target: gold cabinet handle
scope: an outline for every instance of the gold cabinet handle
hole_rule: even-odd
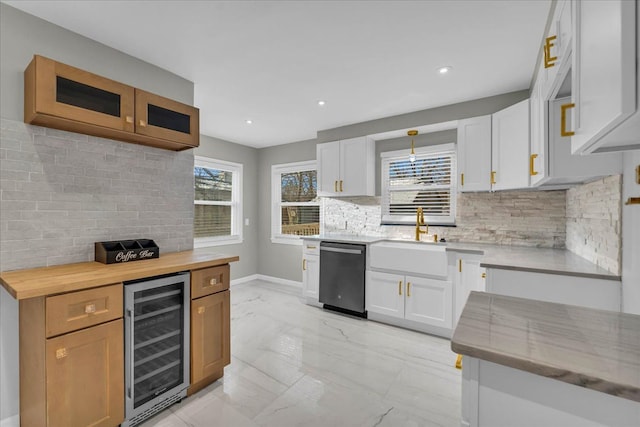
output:
[[[411,297],[411,291],[410,293],[411,283],[409,282],[407,282],[407,297]]]
[[[68,353],[66,348],[60,348],[56,350],[56,359],[59,359],[57,360],[64,358],[68,356]]]
[[[464,186],[464,173],[461,173],[461,186]]]
[[[307,245],[307,249],[316,249],[317,247],[318,246],[312,245]]]
[[[217,278],[211,278],[209,282],[209,286],[210,285],[212,286],[217,284]]]
[[[460,354],[458,354],[455,364],[455,368],[461,370],[462,368],[462,355]]]
[[[491,184],[494,185],[496,184],[496,178],[495,180],[496,175],[496,171],[491,171]]]
[[[640,197],[629,197],[625,203],[625,205],[640,205]]]
[[[571,136],[575,135],[575,131],[567,131],[566,126],[566,114],[568,109],[576,107],[574,103],[571,103],[567,104],[561,105],[561,133],[560,131],[561,136]]]
[[[303,259],[302,267],[303,271],[306,271],[306,259]]]
[[[337,185],[338,185],[338,181],[336,181],[338,180],[334,181],[334,192],[338,192]]]
[[[539,156],[536,154],[531,154],[530,159],[530,175],[533,176],[537,175],[538,173],[538,172],[534,170],[534,163],[535,159]]]
[[[144,127],[148,126],[147,125],[146,121],[142,120],[139,120],[139,126]]]
[[[340,180],[340,192],[343,192],[343,182],[344,181]]]
[[[202,307],[198,307],[197,313],[200,314],[204,314],[206,309],[204,306],[200,306]]]
[[[126,116],[125,119],[126,123],[133,123],[134,121],[133,117],[131,116]]]
[[[398,283],[398,295],[402,296],[402,282],[401,279]]]
[[[555,46],[554,42],[557,38],[557,36],[550,36],[545,39],[544,54],[544,68],[550,68],[555,66],[555,62],[558,58],[555,56],[551,57],[551,47]]]
[[[459,272],[462,272],[462,259],[460,259],[459,258],[458,267]]]
[[[486,279],[486,273],[482,273],[481,276],[481,278]]]
[[[85,307],[85,314],[91,314],[96,312],[96,309],[95,304],[91,303],[92,304],[86,304]]]

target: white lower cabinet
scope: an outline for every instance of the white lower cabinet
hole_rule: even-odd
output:
[[[454,300],[454,309],[453,328],[455,328],[471,291],[485,291],[485,268],[479,266],[483,255],[475,254],[459,254],[456,258],[456,268],[454,278],[455,295]]]
[[[450,330],[452,323],[452,285],[450,281],[374,271],[368,271],[366,290],[366,308],[370,317],[375,319],[375,313],[391,318],[403,319],[421,324]]]
[[[303,258],[302,262],[303,284],[303,297],[307,304],[322,306],[319,302],[319,273],[320,269],[319,250],[319,242],[313,241],[303,241]]]

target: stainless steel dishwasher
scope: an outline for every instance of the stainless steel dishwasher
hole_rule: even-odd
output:
[[[365,278],[366,256],[366,245],[330,242],[320,242],[320,273],[319,300],[325,308],[367,318],[365,308]]]

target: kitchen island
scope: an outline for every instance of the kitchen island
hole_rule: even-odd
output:
[[[502,425],[535,426],[545,425],[552,426],[634,426],[640,424],[640,316],[635,315],[477,292],[472,292],[463,311],[452,339],[451,347],[453,351],[463,355],[462,426]]]

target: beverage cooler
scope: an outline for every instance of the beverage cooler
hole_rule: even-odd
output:
[[[124,283],[125,320],[125,421],[121,426],[126,427],[135,426],[151,416],[185,397],[189,382],[189,329],[190,273],[183,273]]]

